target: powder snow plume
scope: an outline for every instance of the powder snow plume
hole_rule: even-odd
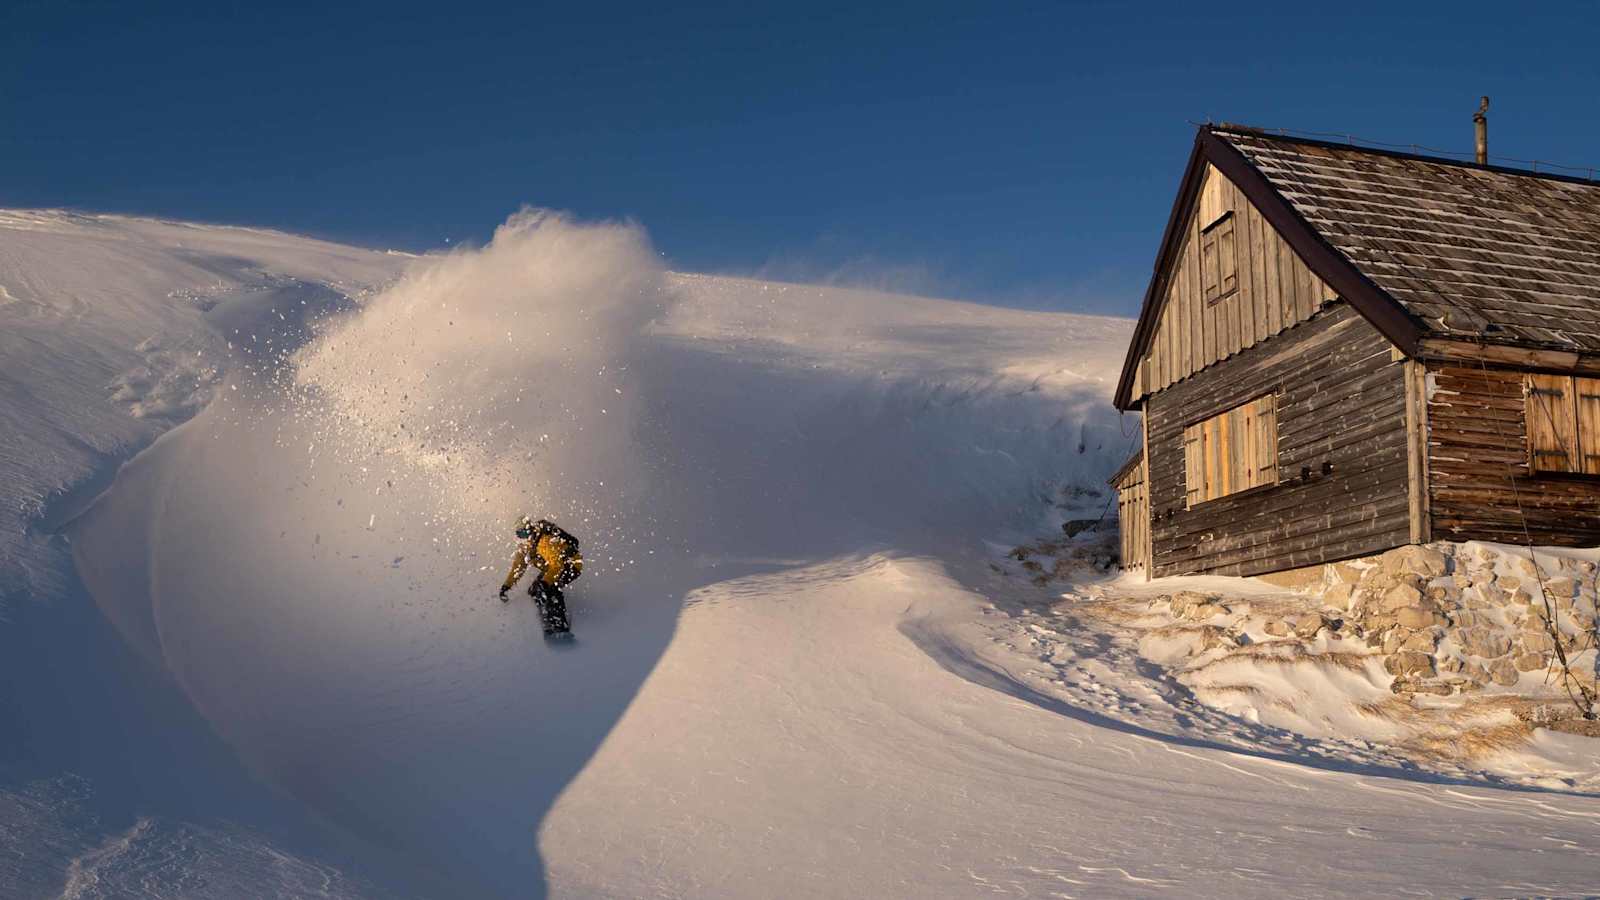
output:
[[[366,459],[385,479],[424,485],[437,500],[438,527],[455,544],[472,547],[503,543],[511,511],[550,516],[589,536],[613,534],[622,517],[634,520],[649,461],[639,449],[637,375],[630,367],[642,329],[667,308],[673,292],[642,228],[621,224],[578,224],[556,213],[526,208],[498,228],[487,246],[420,260],[394,285],[310,344],[295,359],[294,382],[304,400],[328,413],[313,438],[349,459]]]

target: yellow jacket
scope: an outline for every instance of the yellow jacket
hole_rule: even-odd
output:
[[[523,541],[519,543],[503,588],[509,591],[530,567],[536,567],[544,584],[551,586],[560,586],[563,569],[572,566],[568,582],[582,570],[582,559],[572,553],[571,545],[560,536],[547,534],[532,540]]]

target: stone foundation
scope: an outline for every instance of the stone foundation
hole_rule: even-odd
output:
[[[1593,646],[1596,604],[1596,564],[1570,557],[1542,555],[1538,568],[1524,550],[1494,545],[1437,543],[1396,548],[1378,556],[1322,566],[1321,579],[1303,590],[1322,601],[1317,628],[1327,627],[1381,651],[1397,692],[1422,692],[1446,695],[1495,685],[1514,686],[1524,672],[1547,671],[1553,664],[1556,638],[1549,633],[1547,608],[1554,613],[1557,633],[1570,662]],[[1271,632],[1304,634],[1313,624],[1304,616],[1295,622],[1269,623]],[[1592,685],[1595,681],[1593,653],[1572,668],[1574,676]]]

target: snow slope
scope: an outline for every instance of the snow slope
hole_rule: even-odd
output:
[[[1590,797],[1441,783],[1422,772],[1316,768],[1117,723],[1007,681],[1027,660],[995,661],[987,567],[993,545],[1104,510],[1103,482],[1137,434],[1106,403],[1132,323],[866,292],[667,273],[640,230],[528,213],[512,218],[485,248],[408,261],[289,238],[274,264],[326,318],[283,316],[282,295],[237,291],[199,322],[133,323],[123,338],[215,332],[216,399],[125,467],[99,499],[33,515],[65,526],[81,581],[148,673],[199,714],[204,732],[184,739],[198,757],[214,735],[239,771],[217,762],[212,779],[251,802],[196,802],[154,822],[196,821],[195,834],[259,828],[258,847],[298,839],[296,871],[351,872],[331,894],[408,888],[446,896],[968,896],[980,891],[1051,895],[1429,893],[1573,893],[1592,883],[1600,803]],[[589,569],[572,593],[577,647],[545,647],[529,604],[493,599],[509,555],[509,521],[519,512],[549,514],[582,536]],[[191,242],[231,230],[96,219],[136,243],[176,282]],[[101,849],[151,833],[141,811],[171,788],[160,782],[121,804],[137,813],[101,830]],[[63,235],[50,267],[94,248],[92,227],[60,214],[28,214]],[[50,573],[59,537],[13,547],[16,565]],[[119,388],[94,375],[74,387],[86,408]],[[61,432],[99,440],[99,419],[62,416]],[[22,703],[27,727],[68,729],[41,712]],[[93,848],[65,855],[94,862],[128,856]]]
[[[0,211],[0,462],[0,483],[7,485],[7,501],[0,509],[0,608],[24,594],[44,596],[62,589],[60,560],[47,537],[105,485],[95,478],[204,405],[220,376],[227,338],[206,324],[206,313],[221,305],[280,301],[300,309],[302,301],[320,306],[362,294],[398,274],[399,258],[269,231],[56,212]]]
[[[876,555],[721,583],[693,595],[673,642],[628,712],[545,821],[542,836],[554,883],[581,897],[1074,896],[1518,896],[1579,894],[1595,884],[1600,805],[1594,798],[1518,793],[1325,771],[1120,728],[1029,702],[972,652],[982,644],[973,616],[985,600],[957,583],[933,560]]]

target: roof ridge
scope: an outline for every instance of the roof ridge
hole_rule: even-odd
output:
[[[1235,135],[1248,136],[1268,141],[1324,147],[1329,149],[1390,157],[1485,172],[1600,187],[1600,167],[1579,167],[1550,163],[1545,164],[1562,168],[1590,172],[1589,176],[1563,174],[1492,163],[1481,165],[1470,159],[1460,159],[1398,149],[1400,145],[1438,153],[1450,153],[1416,144],[1382,146],[1382,142],[1373,141],[1346,134],[1343,141],[1325,139],[1339,136],[1329,132],[1325,137],[1316,137],[1286,129],[1273,129],[1228,122],[1202,124],[1201,130],[1220,136]],[[1533,160],[1535,166],[1542,161]]]

